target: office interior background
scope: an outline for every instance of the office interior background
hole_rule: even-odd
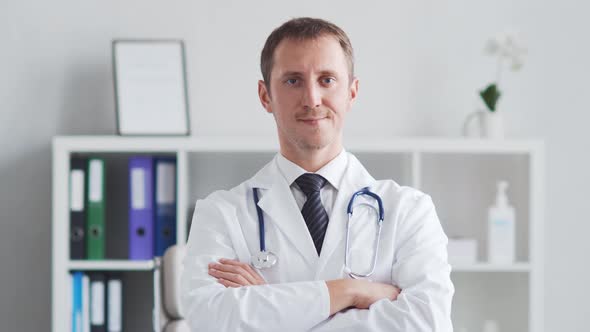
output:
[[[349,34],[356,52],[356,73],[360,81],[359,97],[347,120],[344,137],[460,137],[462,122],[469,113],[483,107],[476,93],[495,77],[496,61],[482,52],[487,39],[506,29],[517,29],[528,52],[521,72],[504,71],[499,110],[504,113],[506,138],[538,138],[546,142],[544,273],[545,287],[545,331],[583,331],[587,325],[590,271],[587,255],[590,250],[590,208],[588,190],[590,183],[590,156],[588,152],[590,115],[586,91],[590,72],[589,3],[575,0],[551,1],[465,1],[309,1],[75,1],[61,0],[49,1],[3,1],[0,5],[0,260],[0,322],[4,331],[49,331],[51,317],[51,139],[57,135],[115,135],[116,125],[111,52],[111,41],[116,38],[176,38],[185,40],[191,127],[191,135],[201,137],[246,136],[276,139],[274,121],[259,105],[256,83],[260,78],[259,55],[268,33],[287,19],[300,16],[322,17],[339,25]]]

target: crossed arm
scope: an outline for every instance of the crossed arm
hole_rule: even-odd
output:
[[[382,299],[395,300],[400,292],[399,288],[390,284],[371,282],[363,280],[345,279],[339,279],[326,281],[327,286],[330,298],[330,317],[340,311],[349,307],[354,307],[358,309],[367,309],[375,302]],[[210,263],[208,266],[208,274],[216,278],[218,282],[226,287],[236,288],[240,287],[249,286],[264,285],[266,281],[249,265],[236,260],[226,259],[220,259],[218,263]]]

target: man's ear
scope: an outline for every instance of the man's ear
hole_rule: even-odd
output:
[[[258,92],[260,101],[262,105],[268,113],[272,113],[272,109],[270,105],[271,99],[270,93],[267,89],[265,82],[263,80],[259,80],[258,83]]]
[[[353,103],[357,97],[359,85],[359,81],[355,76],[352,81],[350,85],[350,102]]]

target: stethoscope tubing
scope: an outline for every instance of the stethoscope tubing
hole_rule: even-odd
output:
[[[380,243],[380,236],[382,228],[382,222],[378,222],[379,226],[377,232],[377,240],[374,246],[374,250],[375,254],[374,254],[370,272],[366,274],[362,274],[353,272],[349,267],[348,260],[349,260],[350,252],[349,248],[350,228],[352,217],[352,213],[349,213],[348,216],[347,231],[345,245],[345,261],[344,266],[345,270],[351,278],[356,279],[361,279],[370,277],[374,273],[376,266],[378,258],[378,250]],[[374,208],[371,204],[370,206]]]
[[[370,191],[368,187],[364,187],[352,195],[347,207],[347,213],[348,217],[345,247],[344,267],[347,271],[350,277],[355,279],[368,278],[374,273],[376,267],[382,227],[382,223],[384,219],[384,210],[381,198],[376,194]],[[370,206],[376,210],[379,214],[378,221],[377,240],[374,247],[374,253],[373,260],[370,272],[366,274],[355,273],[350,269],[348,264],[349,256],[350,228],[353,215],[353,208],[354,200],[361,195],[367,195],[375,199],[378,204],[378,209],[367,203],[362,203]],[[265,224],[262,210],[258,205],[259,199],[258,188],[253,188],[253,194],[258,217],[259,229],[259,236],[260,252],[262,253],[266,252],[265,237]]]
[[[259,188],[253,188],[253,192],[256,209],[257,211],[259,227],[259,235],[260,249],[261,253],[266,251],[265,240],[265,225],[264,220],[263,213],[261,209],[258,205],[259,200],[258,189]]]

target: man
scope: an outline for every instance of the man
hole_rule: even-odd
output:
[[[359,80],[354,77],[353,52],[349,39],[340,28],[321,19],[298,18],[284,23],[268,37],[261,56],[262,81],[258,84],[260,101],[267,112],[273,115],[277,125],[280,153],[252,178],[229,191],[218,191],[197,203],[189,238],[182,279],[185,311],[192,330],[209,331],[452,331],[450,312],[453,289],[446,251],[447,239],[441,227],[430,197],[412,188],[400,186],[391,180],[379,181],[373,179],[354,156],[343,149],[342,130],[345,117],[357,96]],[[361,194],[357,199],[350,231],[350,244],[347,240],[347,206],[352,195],[365,187],[383,199],[384,219],[378,247],[376,264],[370,278],[351,279],[351,273],[366,274],[372,270],[377,231],[377,213],[366,205],[378,208],[373,198]],[[271,252],[278,262],[268,269],[256,269],[251,266],[253,256],[263,249]]]

